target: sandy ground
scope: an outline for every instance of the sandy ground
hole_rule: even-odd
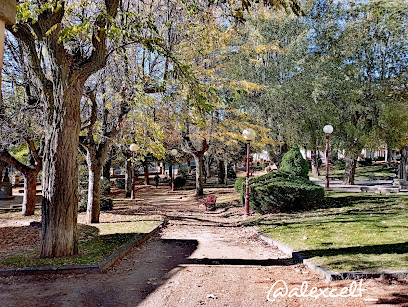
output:
[[[255,236],[250,228],[240,226],[242,208],[227,203],[228,190],[212,190],[219,198],[222,207],[214,213],[205,212],[204,207],[198,207],[192,192],[178,192],[172,193],[164,189],[144,189],[138,192],[138,199],[132,202],[118,198],[115,213],[125,215],[165,214],[169,220],[168,226],[158,235],[141,246],[132,250],[127,256],[103,274],[44,275],[0,278],[0,306],[182,306],[375,306],[408,306],[408,281],[378,280],[363,280],[361,286],[363,290],[361,297],[329,298],[294,297],[280,296],[274,301],[268,301],[268,292],[277,281],[281,280],[278,285],[282,286],[286,284],[289,291],[307,281],[309,288],[316,287],[328,294],[330,290],[349,287],[353,281],[327,282],[302,265],[293,263],[292,259],[275,248],[269,246]],[[273,300],[273,290],[270,296]]]

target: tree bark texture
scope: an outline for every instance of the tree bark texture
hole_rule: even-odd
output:
[[[42,213],[42,236],[41,257],[58,257],[75,255],[78,251],[77,238],[78,185],[78,154],[80,123],[80,101],[84,84],[59,84],[54,93],[54,111],[48,117],[45,126],[45,144],[43,160],[43,177],[42,186],[43,190]],[[59,80],[64,83],[65,79],[61,76]]]
[[[87,212],[86,216],[86,220],[88,224],[93,223],[99,223],[100,208],[101,190],[101,186],[102,164],[94,157],[92,158],[88,151],[87,158],[88,170],[89,176],[88,191]]]
[[[132,182],[132,164],[130,160],[130,156],[129,156],[125,163],[125,183],[126,197],[130,197],[131,196]]]
[[[149,183],[149,172],[148,165],[144,165],[144,183],[145,185],[149,185],[150,181]]]
[[[41,169],[41,160],[37,153],[36,155],[35,164],[36,165],[28,166],[22,163],[9,154],[7,151],[0,152],[0,161],[3,161],[12,166],[21,172],[24,176],[24,192],[22,208],[22,215],[28,216],[29,215],[33,215],[35,210],[36,196],[36,179],[38,174]],[[29,146],[34,144],[32,142]],[[36,151],[34,147],[33,146],[33,150]]]
[[[24,176],[24,192],[22,208],[22,214],[27,216],[32,215],[34,214],[36,201],[36,186],[37,176],[38,172],[32,171],[28,171]]]
[[[108,158],[103,167],[103,177],[104,177],[110,180],[111,176],[110,170],[111,168],[112,163],[112,159],[110,158]]]
[[[356,168],[357,162],[357,158],[351,157],[353,158],[347,157],[345,159],[346,164],[345,167],[345,173],[343,179],[343,184],[352,185],[354,185],[355,175]]]
[[[196,196],[202,196],[203,194],[203,184],[204,180],[203,175],[203,157],[201,153],[200,155],[196,156],[194,156],[194,158],[196,165]]]
[[[222,161],[218,161],[218,184],[220,184],[224,183],[225,178],[224,161],[220,160]]]
[[[408,181],[408,146],[404,146],[400,151],[401,155],[401,157],[398,174],[398,178],[401,179]]]
[[[228,163],[227,160],[224,164],[224,166],[225,172],[224,170],[225,178],[225,185],[228,185]]]

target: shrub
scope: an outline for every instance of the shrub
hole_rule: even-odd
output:
[[[100,210],[102,211],[113,210],[113,200],[110,198],[101,198],[100,203]],[[87,196],[84,196],[83,198],[82,196],[78,204],[78,212],[86,212],[87,210]]]
[[[182,176],[176,176],[174,180],[175,189],[179,189],[185,186],[186,182],[187,182],[187,178],[186,178]],[[169,185],[172,186],[172,182],[173,181],[169,180]]]
[[[298,177],[308,178],[308,174],[309,170],[308,163],[303,157],[297,145],[295,145],[283,156],[279,171],[279,173],[292,175]]]
[[[337,159],[334,163],[334,167],[337,169],[341,170],[345,169],[345,161],[343,160],[338,159],[338,161]]]
[[[116,178],[115,185],[117,189],[125,189],[125,182],[126,182],[124,178],[118,178],[117,180]]]
[[[182,177],[187,178],[187,177],[189,173],[189,171],[188,167],[180,167],[178,170],[178,176]]]
[[[101,198],[100,203],[100,210],[102,211],[113,210],[113,200],[110,198]]]
[[[111,182],[108,178],[104,177],[101,180],[101,195],[104,196],[110,193],[111,191]]]
[[[263,214],[263,213],[280,212],[287,212],[309,210],[317,207],[324,198],[324,188],[315,184],[309,180],[299,177],[297,179],[293,178],[278,177],[269,180],[267,183],[260,183],[250,186],[250,191],[251,195],[250,200],[250,205],[252,209]]]
[[[236,191],[239,192],[243,190],[243,187],[245,183],[246,179],[245,177],[240,177],[236,179],[235,184],[234,186]]]

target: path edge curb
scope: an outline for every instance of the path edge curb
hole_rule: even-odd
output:
[[[163,218],[158,225],[154,226],[146,233],[125,245],[111,254],[103,261],[96,265],[61,266],[39,267],[28,267],[13,269],[0,269],[0,277],[18,276],[27,275],[57,274],[99,273],[103,273],[117,261],[122,258],[133,248],[139,246],[150,238],[167,225],[167,219]]]
[[[362,271],[335,272],[330,270],[323,266],[317,264],[312,261],[300,253],[294,250],[288,246],[282,243],[264,235],[263,233],[256,229],[254,231],[258,237],[270,245],[276,247],[280,250],[286,254],[290,255],[294,259],[299,262],[304,264],[310,269],[324,278],[328,281],[341,280],[355,280],[364,279],[381,278],[379,277],[390,279],[388,278],[399,279],[408,279],[408,270],[395,270],[397,271],[390,270],[378,272]]]

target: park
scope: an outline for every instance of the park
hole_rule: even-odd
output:
[[[0,306],[116,306],[408,306],[408,53],[408,5],[405,0],[331,1],[313,0],[237,1],[40,0],[0,0]]]

